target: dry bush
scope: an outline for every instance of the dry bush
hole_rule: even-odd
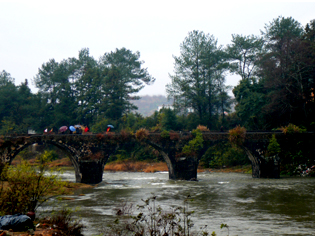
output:
[[[171,207],[165,211],[156,201],[157,197],[153,195],[145,200],[141,199],[143,203],[137,206],[136,214],[128,215],[123,214],[126,209],[118,210],[117,219],[113,223],[109,223],[102,233],[103,236],[111,235],[133,235],[137,236],[148,235],[162,236],[175,235],[179,236],[192,235],[210,235],[207,230],[207,226],[199,227],[197,231],[193,228],[194,224],[191,218],[194,212],[189,210],[189,202],[194,200],[189,197],[191,196],[186,197],[183,203],[183,206],[179,206]],[[130,213],[134,208],[128,206],[127,209]],[[222,224],[222,227],[229,227]],[[217,235],[213,232],[211,235]]]
[[[121,140],[124,141],[130,140],[130,139],[132,136],[133,135],[132,132],[131,132],[127,130],[121,130],[120,132]]]
[[[117,207],[113,209],[114,214],[118,216],[125,215],[132,215],[132,214],[135,210],[135,208],[133,204],[131,203],[125,202],[119,207]]]
[[[135,163],[130,161],[125,160],[125,161],[114,162],[109,164],[106,164],[104,170],[107,171],[116,171],[133,172],[137,172],[137,168],[139,168],[139,165],[136,169]]]
[[[166,164],[167,163],[161,162],[157,163],[148,163],[148,164],[143,170],[144,172],[149,173],[153,173],[163,171],[168,171],[168,168]]]
[[[198,125],[197,129],[203,132],[209,132],[210,131],[207,127],[202,125]]]
[[[104,171],[121,171],[122,168],[117,166],[121,166],[122,165],[121,163],[119,164],[115,162],[111,162],[113,163],[107,163],[104,168]]]
[[[81,222],[80,220],[75,220],[72,215],[72,212],[68,209],[62,209],[62,210],[58,212],[51,217],[47,217],[40,222],[50,226],[51,228],[55,229],[55,231],[52,235],[61,236],[83,236],[82,231],[85,227]]]
[[[140,129],[136,131],[136,135],[135,135],[137,140],[142,141],[146,139],[147,139],[148,135],[149,135],[149,131],[143,128]]]
[[[151,163],[143,161],[139,162],[125,161],[121,162],[114,162],[106,164],[104,170],[107,171],[122,171],[137,172],[144,171],[142,172],[152,173],[160,171],[168,171],[168,169],[166,163]]]
[[[178,132],[171,132],[169,133],[170,139],[171,140],[179,140],[180,138],[180,136]]]
[[[70,159],[68,158],[70,157],[66,157],[64,158],[52,161],[49,165],[49,167],[66,166],[72,166],[72,163]]]
[[[306,130],[299,127],[295,125],[290,123],[288,126],[282,127],[278,129],[281,130],[284,134],[299,133],[305,132]]]
[[[244,128],[239,125],[233,129],[229,130],[229,141],[233,144],[239,146],[240,146],[244,143],[246,134],[246,129]]]

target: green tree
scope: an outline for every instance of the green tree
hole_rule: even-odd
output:
[[[176,114],[174,110],[169,108],[165,108],[161,110],[161,112],[163,115],[161,121],[161,123],[162,129],[167,130],[177,130],[177,118]]]
[[[36,85],[39,90],[38,96],[41,100],[41,105],[39,118],[41,123],[39,127],[44,128],[50,126],[59,127],[63,125],[72,125],[76,123],[84,124],[97,127],[96,123],[103,123],[104,119],[117,122],[125,114],[138,108],[129,101],[139,98],[135,94],[143,88],[145,84],[153,83],[155,79],[142,67],[143,61],[140,61],[140,52],[133,53],[129,50],[123,48],[110,53],[105,53],[99,62],[89,55],[89,49],[85,48],[79,51],[79,58],[69,58],[57,63],[53,58],[48,62],[43,64],[34,80]]]
[[[260,129],[265,129],[266,127],[264,114],[262,111],[262,107],[266,105],[267,100],[266,99],[266,90],[265,92],[263,81],[255,78],[248,79],[242,79],[236,87],[234,87],[233,91],[235,98],[236,102],[235,111],[240,121],[241,125],[246,127],[246,128],[255,130]]]
[[[147,68],[141,68],[144,62],[140,60],[140,52],[133,53],[133,52],[124,48],[120,49],[116,49],[116,51],[104,54],[100,61],[100,67],[102,71],[102,78],[104,82],[104,86],[103,88],[105,96],[104,100],[107,107],[105,108],[111,110],[104,115],[117,119],[121,118],[123,114],[138,108],[129,101],[140,99],[135,94],[141,90],[146,85],[154,83],[155,79],[148,73]]]
[[[39,71],[34,80],[36,86],[39,90],[40,97],[43,101],[42,104],[41,113],[39,118],[43,121],[42,128],[43,129],[48,126],[52,126],[58,128],[63,125],[68,125],[76,123],[76,119],[77,117],[75,111],[76,106],[75,99],[75,91],[73,85],[73,79],[71,76],[75,69],[75,64],[72,59],[64,60],[59,63],[52,59],[48,62],[43,64]]]
[[[128,87],[126,83],[120,70],[117,67],[113,66],[110,68],[105,68],[102,73],[103,86],[104,95],[102,99],[100,109],[100,113],[103,114],[110,119],[115,120],[122,118],[123,114],[125,114],[137,108],[130,102],[129,97],[130,96]]]
[[[174,105],[177,111],[181,111],[182,113],[186,113],[188,108],[192,109],[198,115],[200,123],[209,127],[210,129],[217,120],[217,115],[218,107],[224,110],[225,108],[218,100],[218,91],[223,91],[224,72],[227,68],[227,64],[225,62],[225,56],[221,47],[217,47],[217,40],[211,35],[196,31],[191,31],[180,46],[180,57],[173,56],[175,61],[174,70],[174,75],[170,75],[172,82],[167,85],[167,91],[168,97],[174,99]]]
[[[267,121],[270,125],[270,129],[291,123],[300,124],[310,119],[306,109],[306,105],[310,98],[311,92],[309,85],[309,76],[304,76],[306,70],[307,72],[309,65],[306,65],[304,60],[305,56],[305,50],[302,41],[304,31],[300,23],[292,18],[279,17],[268,24],[266,24],[265,29],[262,33],[267,43],[266,45],[267,53],[262,57],[260,74],[264,80],[264,85],[268,92],[268,103],[264,108],[264,112],[269,115]]]
[[[315,118],[315,101],[314,97],[315,91],[315,20],[311,20],[306,26],[302,41],[301,50],[300,50],[303,55],[299,61],[303,67],[301,74],[304,79],[303,82],[303,86],[305,87],[305,91],[304,95],[305,99],[305,109],[306,113],[305,126],[309,129],[314,130]]]
[[[36,101],[36,97],[32,94],[30,89],[28,86],[28,82],[27,80],[19,86],[15,86],[14,80],[8,72],[2,71],[0,75],[0,131],[2,134],[19,133],[27,133],[28,129],[33,126],[38,109]]]
[[[227,46],[227,51],[230,62],[230,68],[231,72],[235,73],[241,76],[242,79],[249,79],[256,75],[256,71],[259,61],[259,59],[263,51],[264,44],[264,40],[260,37],[252,35],[248,36],[239,35],[234,33],[232,36],[232,44]]]
[[[73,85],[75,89],[76,105],[75,111],[77,115],[77,122],[80,124],[90,124],[94,123],[97,116],[99,112],[99,106],[101,102],[102,96],[102,92],[101,88],[103,82],[101,78],[101,72],[99,68],[98,64],[94,58],[89,55],[89,48],[85,48],[79,51],[79,59],[73,59],[76,64],[76,68],[74,72],[71,76],[73,79]]]
[[[15,123],[11,118],[14,114],[14,109],[18,102],[16,100],[18,96],[17,97],[18,90],[14,83],[14,78],[12,78],[10,74],[3,70],[0,74],[0,119],[1,133],[3,134],[7,134],[12,131],[13,132],[14,131]]]

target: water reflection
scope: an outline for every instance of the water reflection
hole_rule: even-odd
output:
[[[230,226],[230,235],[313,235],[314,226],[315,198],[315,180],[311,178],[252,179],[251,175],[231,173],[202,173],[198,175],[199,182],[179,181],[168,180],[168,172],[160,173],[132,173],[118,172],[114,173],[106,172],[103,177],[103,182],[91,189],[80,189],[72,196],[74,200],[66,202],[68,206],[73,208],[80,207],[76,214],[82,218],[84,223],[88,225],[85,235],[96,235],[102,227],[115,218],[113,209],[125,202],[131,202],[135,204],[142,204],[141,199],[146,199],[153,194],[157,196],[158,205],[165,209],[171,206],[182,206],[186,196],[191,195],[194,200],[188,207],[196,212],[193,219],[196,226],[208,225],[209,232],[215,231],[219,235],[227,235],[226,231],[220,229],[221,222]],[[66,172],[63,177],[74,182],[74,172]]]

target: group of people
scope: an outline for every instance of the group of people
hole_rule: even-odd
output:
[[[57,133],[62,134],[80,134],[89,132],[89,129],[87,125],[75,125],[73,126],[64,126],[60,127]],[[51,128],[50,131],[47,127],[44,131],[44,134],[54,134],[54,128]],[[111,130],[115,127],[112,125],[107,125],[106,133],[107,132],[111,132]]]
[[[74,134],[72,133],[78,134],[82,134],[84,131],[84,133],[89,132],[89,130],[88,126],[76,125],[74,126],[63,126],[59,128],[58,133],[65,134],[65,133]],[[48,129],[47,127],[44,131],[44,134],[54,134],[54,128]]]
[[[89,131],[89,130],[88,126],[84,126],[76,125],[78,126],[74,126],[75,130],[71,129],[70,130],[71,125],[69,128],[69,130],[70,134],[74,133],[78,134],[82,134],[83,132],[85,133]]]
[[[53,128],[51,128],[48,132],[48,128],[47,127],[44,131],[44,133],[53,133]]]

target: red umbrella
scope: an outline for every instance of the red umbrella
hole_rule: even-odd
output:
[[[68,128],[67,126],[63,126],[59,128],[59,132],[61,132],[61,133],[66,131]]]

